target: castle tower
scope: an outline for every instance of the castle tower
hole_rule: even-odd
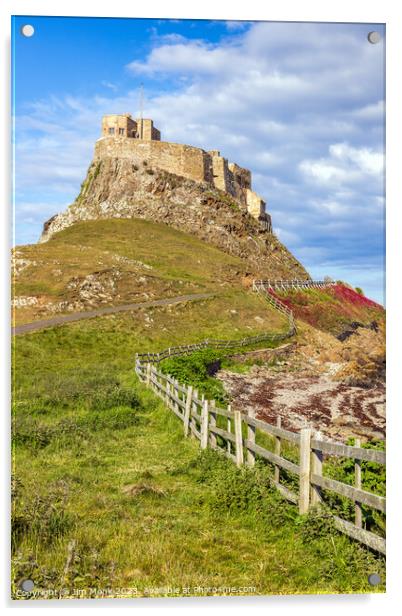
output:
[[[129,138],[138,139],[148,141],[160,141],[161,137],[160,131],[153,125],[153,120],[138,118],[133,121],[131,114],[125,113],[127,114],[114,114],[102,116],[102,137]]]

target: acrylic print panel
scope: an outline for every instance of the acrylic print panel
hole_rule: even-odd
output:
[[[380,24],[287,23],[108,18],[13,17],[13,114],[15,246],[13,250],[13,461],[12,592],[15,599],[245,595],[384,592],[385,582],[384,237],[384,26]]]

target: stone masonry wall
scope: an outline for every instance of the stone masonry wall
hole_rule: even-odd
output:
[[[234,163],[228,163],[227,159],[221,156],[219,150],[206,151],[196,147],[182,144],[146,139],[128,139],[130,138],[114,137],[103,137],[96,142],[95,149],[95,160],[101,160],[105,158],[112,158],[129,159],[134,165],[141,165],[145,162],[150,168],[155,167],[198,182],[206,182],[219,189],[231,195],[248,210],[251,215],[258,219],[265,213],[265,203],[256,193],[251,190],[251,172]]]
[[[94,160],[100,160],[106,158],[130,159],[133,164],[142,165],[145,160],[150,168],[154,167],[200,182],[213,180],[210,168],[210,156],[201,149],[186,145],[157,141],[148,141],[135,139],[113,138],[100,138],[96,143]]]

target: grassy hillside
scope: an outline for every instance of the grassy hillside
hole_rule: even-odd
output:
[[[237,470],[229,461],[220,459],[215,452],[200,455],[197,442],[183,437],[181,422],[137,382],[132,370],[135,351],[212,336],[232,337],[260,331],[262,324],[256,320],[249,331],[243,311],[256,315],[259,299],[253,297],[254,313],[242,295],[236,306],[237,315],[229,311],[222,298],[177,307],[159,308],[134,316],[126,314],[81,322],[15,338],[14,365],[13,468],[14,473],[13,542],[13,580],[32,579],[37,587],[56,593],[66,588],[69,594],[93,587],[113,596],[116,588],[134,588],[141,597],[151,585],[158,595],[168,594],[162,587],[178,588],[177,594],[207,594],[224,594],[236,586],[238,594],[384,591],[384,585],[372,589],[367,583],[367,573],[378,572],[384,580],[384,561],[337,532],[322,518],[299,518],[296,509],[268,488],[263,468]]]
[[[373,571],[385,578],[384,560],[337,532],[324,517],[299,517],[295,508],[269,488],[264,468],[239,469],[213,452],[200,454],[197,441],[183,438],[181,423],[137,379],[133,371],[135,353],[213,338],[234,339],[266,332],[285,332],[288,326],[287,320],[244,284],[254,274],[246,260],[235,257],[168,226],[140,220],[105,220],[78,223],[55,235],[48,243],[16,248],[15,297],[30,299],[16,311],[17,321],[24,322],[61,312],[209,291],[214,294],[210,299],[138,310],[80,322],[15,337],[13,361],[13,579],[16,591],[21,580],[31,578],[37,587],[57,593],[66,588],[71,597],[82,589],[97,588],[112,597],[118,588],[136,588],[139,595],[166,594],[165,587],[177,588],[176,594],[227,594],[230,586],[232,594],[335,592],[372,592],[366,576]],[[328,318],[342,304],[334,297],[320,300]]]
[[[111,219],[78,223],[57,234],[45,243],[17,247],[15,253],[14,298],[23,298],[15,312],[16,323],[28,322],[55,313],[65,313],[83,310],[102,305],[111,305],[136,302],[210,290],[219,292],[232,287],[240,290],[242,277],[248,272],[247,263],[189,235],[163,224],[134,219],[124,220]]]

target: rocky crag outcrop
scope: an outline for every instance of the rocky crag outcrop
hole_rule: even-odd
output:
[[[298,261],[274,235],[263,228],[235,198],[205,182],[197,182],[158,168],[145,160],[140,164],[135,164],[127,158],[106,157],[92,161],[77,199],[65,211],[49,219],[44,225],[40,242],[46,242],[56,233],[80,221],[114,218],[138,218],[166,224],[176,229],[192,234],[230,254],[247,260],[253,273],[262,276],[308,279],[309,275]]]

